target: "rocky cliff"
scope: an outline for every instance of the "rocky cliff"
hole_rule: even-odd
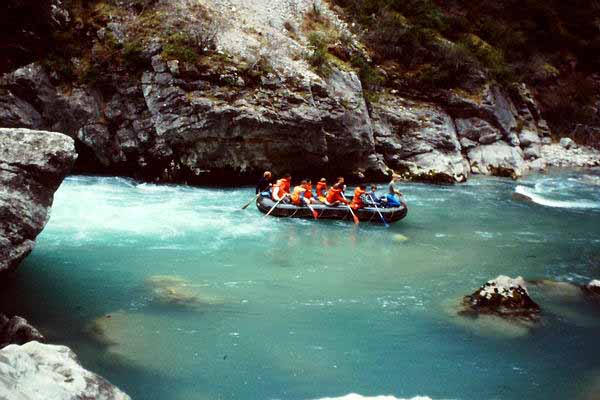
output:
[[[50,400],[73,400],[84,399],[107,400],[127,400],[131,398],[98,375],[86,370],[79,364],[75,355],[69,348],[63,346],[49,345],[33,341],[22,345],[10,345],[0,350],[0,398],[15,400],[45,399]]]
[[[74,138],[80,156],[75,170],[82,172],[120,174],[148,180],[195,183],[236,182],[252,180],[265,169],[298,174],[343,174],[356,178],[382,179],[393,169],[411,179],[438,182],[462,182],[473,173],[518,177],[530,169],[544,169],[541,146],[550,142],[550,129],[526,84],[500,85],[491,80],[470,90],[442,88],[421,93],[381,87],[373,94],[369,79],[369,51],[328,3],[310,0],[247,1],[235,0],[205,0],[195,1],[96,2],[70,9],[72,23],[65,17],[61,34],[55,39],[71,50],[9,72],[0,79],[0,126],[23,127],[61,131]]]
[[[15,269],[19,264],[33,249],[36,236],[40,233],[48,220],[54,193],[72,166],[77,156],[75,152],[73,140],[65,135],[53,132],[0,128],[0,273],[6,273]]]

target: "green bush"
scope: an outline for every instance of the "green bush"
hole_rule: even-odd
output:
[[[167,37],[163,46],[162,58],[167,59],[176,59],[183,62],[195,63],[198,59],[198,50],[197,45],[192,37],[181,32],[178,32]]]
[[[327,36],[322,32],[312,32],[308,38],[309,44],[312,49],[307,56],[307,60],[310,65],[315,68],[316,72],[323,77],[327,77],[331,74],[332,70],[331,66],[328,60],[329,54],[327,49],[329,44]]]
[[[142,43],[138,41],[131,41],[125,43],[123,47],[123,59],[125,66],[131,69],[136,70],[144,68],[147,64],[147,60],[145,58],[143,54],[144,49]]]
[[[364,91],[369,92],[373,92],[379,90],[384,81],[384,78],[372,64],[368,62],[364,56],[360,54],[355,54],[351,60],[351,64],[357,71],[358,76],[360,80]]]

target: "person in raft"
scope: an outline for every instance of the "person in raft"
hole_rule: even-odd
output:
[[[341,190],[341,194],[343,198],[347,200],[345,192],[347,186],[346,186],[344,177],[341,176],[337,178],[336,183],[340,185],[339,186]]]
[[[349,203],[347,199],[343,196],[342,191],[341,185],[337,182],[328,192],[326,198],[326,205],[331,206],[337,206],[341,203],[348,205]]]
[[[365,207],[364,197],[366,194],[366,187],[364,184],[360,184],[355,189],[353,198],[351,204],[350,202],[350,207],[355,210]]]
[[[260,192],[263,197],[270,197],[270,193],[269,192],[272,186],[272,175],[270,171],[265,171],[262,177],[259,181],[256,187],[256,192],[257,196]]]
[[[377,194],[377,189],[378,189],[376,185],[371,185],[370,191],[366,193],[367,204],[371,205],[372,206],[379,206],[381,202],[380,198]]]
[[[317,182],[316,189],[316,196],[319,202],[324,203],[326,203],[326,197],[328,190],[326,178],[321,178],[319,182]]]
[[[305,184],[306,191],[304,192],[304,196],[308,203],[313,204],[319,204],[319,201],[313,197],[312,186],[312,182],[310,179],[306,179],[306,186]]]
[[[388,186],[388,192],[383,202],[387,208],[400,207],[402,204],[396,196],[397,195],[402,197],[402,193],[395,188],[395,184],[401,177],[401,176],[393,173],[392,179]]]
[[[291,175],[287,172],[283,177],[277,181],[275,185],[273,185],[272,192],[272,199],[277,202],[289,203],[291,179]]]
[[[300,185],[294,187],[294,188],[291,195],[291,201],[294,205],[299,206],[304,206],[308,201],[308,200],[305,196],[306,191],[307,193],[307,182],[306,180],[302,180],[300,184]]]

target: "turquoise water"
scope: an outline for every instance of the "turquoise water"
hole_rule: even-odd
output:
[[[600,276],[600,191],[598,171],[533,176],[519,182],[490,178],[473,179],[467,184],[445,188],[411,183],[401,187],[409,204],[408,218],[390,227],[342,222],[265,218],[252,206],[241,212],[240,207],[252,196],[251,188],[223,189],[142,184],[122,178],[69,177],[56,194],[51,220],[38,239],[37,247],[24,264],[13,288],[1,294],[0,302],[31,319],[53,341],[72,346],[86,367],[97,371],[137,399],[185,400],[206,399],[314,399],[340,396],[353,392],[366,396],[391,395],[400,398],[424,395],[437,399],[586,399],[600,380],[600,308],[583,301],[577,293],[530,287],[531,296],[543,306],[542,323],[533,329],[504,324],[495,320],[466,320],[455,315],[457,300],[499,274],[582,283]],[[545,205],[516,201],[511,198],[518,184],[526,192]]]

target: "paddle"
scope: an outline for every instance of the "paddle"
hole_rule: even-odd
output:
[[[376,210],[380,216],[386,228],[390,226],[389,225],[378,208],[376,203],[371,195],[368,195],[371,200],[372,201],[374,206]]]
[[[280,200],[276,202],[274,206],[269,210],[267,214],[265,214],[265,217],[268,216],[287,195],[287,194],[283,196],[282,196]]]
[[[306,200],[305,198],[305,203],[311,211],[315,220],[318,219],[319,214],[314,209],[310,204],[310,200]]]
[[[243,210],[247,208],[250,204],[258,199],[260,195],[260,193],[257,194],[257,195],[241,208]]]
[[[355,224],[359,224],[359,222],[360,222],[358,218],[352,209],[349,205],[346,205],[350,211],[351,215],[352,213],[353,219]]]

